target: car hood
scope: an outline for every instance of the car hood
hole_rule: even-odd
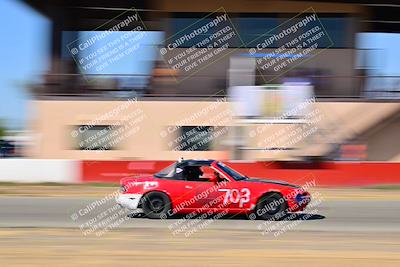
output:
[[[286,186],[294,188],[299,188],[301,187],[296,185],[290,184],[284,181],[274,180],[265,179],[255,178],[249,178],[245,180],[241,180],[244,182],[252,182],[261,183],[274,184],[279,185]]]

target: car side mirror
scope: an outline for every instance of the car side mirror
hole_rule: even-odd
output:
[[[211,182],[215,184],[219,182],[221,180],[216,176],[212,176],[210,179]]]

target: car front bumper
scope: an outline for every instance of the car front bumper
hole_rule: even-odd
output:
[[[311,201],[311,195],[307,192],[302,192],[304,193],[297,194],[295,198],[294,198],[290,201],[288,201],[289,211],[292,212],[303,211]]]

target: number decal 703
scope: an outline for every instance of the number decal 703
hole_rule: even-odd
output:
[[[249,189],[247,188],[242,188],[241,190],[237,189],[219,189],[218,191],[222,192],[226,192],[223,204],[226,205],[230,204],[231,203],[235,203],[233,204],[239,203],[239,207],[241,207],[242,208],[244,204],[249,202],[250,201],[251,193]]]

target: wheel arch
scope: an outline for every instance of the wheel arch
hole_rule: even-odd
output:
[[[141,207],[142,203],[143,199],[144,201],[145,196],[149,195],[148,194],[156,192],[159,193],[165,194],[168,198],[171,205],[171,209],[173,209],[173,205],[171,197],[168,192],[161,190],[152,190],[145,192],[141,197],[139,201],[139,203],[138,207]]]
[[[270,191],[266,191],[261,194],[260,195],[256,200],[254,207],[255,210],[257,206],[257,205],[262,198],[269,195],[277,195],[282,198],[284,198],[282,193],[279,191],[274,190]],[[286,206],[286,208],[288,208],[288,204],[285,198],[284,201],[284,202]]]

